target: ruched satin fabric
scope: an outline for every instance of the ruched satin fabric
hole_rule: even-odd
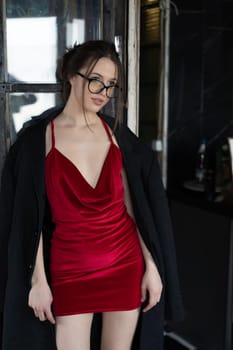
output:
[[[56,316],[62,316],[83,313],[131,310],[141,306],[141,282],[144,269],[144,263],[141,249],[134,222],[127,212],[124,202],[124,192],[121,175],[122,167],[122,158],[120,150],[113,142],[111,135],[105,122],[101,120],[110,140],[110,146],[95,188],[90,186],[77,167],[63,154],[55,147],[54,125],[52,120],[51,126],[52,132],[52,147],[46,158],[46,189],[55,226],[51,242],[50,270],[51,274],[51,285],[53,296],[53,311]]]

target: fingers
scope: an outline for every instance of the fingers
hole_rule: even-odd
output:
[[[34,310],[35,317],[39,318],[40,321],[44,321],[48,320],[49,321],[53,324],[55,324],[55,319],[51,311],[52,310],[38,311]]]
[[[141,302],[144,302],[146,299],[146,287],[142,285],[141,290]]]
[[[39,320],[43,322],[44,321],[48,320],[49,321],[53,324],[55,324],[55,319],[52,313],[50,308],[42,310],[39,310],[35,308],[33,309],[34,311],[35,317],[39,318]]]
[[[55,320],[51,310],[51,305],[53,300],[52,295],[50,288],[46,285],[42,284],[42,285],[35,284],[31,289],[29,293],[28,302],[29,308],[30,306],[33,310],[36,317],[41,321],[49,320],[52,324],[55,324]]]
[[[160,300],[162,289],[162,285],[158,285],[154,283],[151,285],[147,283],[146,279],[144,280],[143,281],[141,287],[141,301],[144,302],[145,302],[147,298],[147,293],[148,295],[148,303],[143,310],[145,312],[147,311],[156,305]]]
[[[145,312],[149,310],[155,306],[160,300],[160,296],[162,295],[155,292],[149,291],[149,300],[147,305],[146,306],[143,310],[143,312]]]
[[[148,292],[148,304],[143,308],[143,312],[145,312],[149,310],[155,306],[160,301],[162,290],[162,284],[160,284],[156,286],[147,285],[147,283],[143,282],[141,288],[141,293],[142,297],[141,300],[143,303],[146,299],[147,295]]]
[[[45,315],[43,311],[39,312],[38,313],[38,317],[40,321],[45,321],[46,320]]]
[[[55,319],[51,311],[51,309],[49,309],[46,313],[46,317],[48,321],[49,321],[53,324],[55,324]]]
[[[155,306],[160,300],[163,287],[161,279],[157,269],[155,265],[150,265],[145,271],[142,281],[141,288],[142,297],[142,301],[145,301],[148,294],[148,301],[147,305],[143,308],[144,313],[145,312],[149,310]]]

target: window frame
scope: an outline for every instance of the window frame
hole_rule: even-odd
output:
[[[2,0],[0,7],[0,48],[3,48],[0,51],[0,174],[3,166],[5,156],[11,144],[10,133],[10,127],[9,98],[11,93],[57,93],[62,91],[61,83],[32,83],[28,82],[21,83],[8,81],[7,56],[6,29],[6,0]],[[121,56],[124,66],[126,69],[127,61],[127,47],[126,43],[127,39],[127,21],[128,1],[118,0],[100,0],[100,18],[99,39],[111,40],[112,41],[118,37],[122,38]],[[113,108],[110,104],[107,111],[108,113]],[[119,12],[124,15],[119,15]]]

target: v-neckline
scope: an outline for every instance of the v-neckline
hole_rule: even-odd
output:
[[[50,150],[52,151],[53,150],[63,157],[78,173],[83,180],[92,190],[96,190],[98,186],[103,175],[104,169],[105,169],[107,160],[110,154],[111,149],[114,144],[111,142],[109,146],[108,150],[103,163],[95,186],[92,186],[87,180],[78,167],[75,163],[64,154],[58,149],[56,147],[52,147],[54,148]]]
[[[93,190],[96,190],[102,177],[103,172],[105,167],[106,162],[109,156],[111,150],[114,145],[110,132],[108,129],[108,128],[103,119],[100,116],[100,119],[105,130],[109,138],[110,142],[109,148],[108,149],[103,163],[95,186],[92,186],[87,180],[80,170],[78,166],[68,157],[64,154],[63,153],[63,152],[56,148],[55,141],[54,122],[54,120],[51,120],[52,143],[52,147],[50,151],[47,156],[51,153],[52,150],[54,150],[59,154],[70,164],[71,164],[74,169],[78,172],[80,176],[83,180],[88,186],[90,188]]]

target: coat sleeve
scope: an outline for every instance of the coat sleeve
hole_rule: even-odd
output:
[[[11,228],[12,216],[14,197],[14,191],[15,185],[14,185],[13,162],[12,148],[6,158],[3,169],[1,178],[0,197],[0,277],[0,312],[3,309],[5,290],[7,278],[8,242],[10,234]]]
[[[148,177],[146,182],[148,187],[147,191],[149,204],[151,209],[156,229],[158,233],[165,273],[165,283],[164,287],[165,303],[165,318],[168,320],[179,320],[183,319],[184,314],[182,301],[178,277],[178,273],[176,259],[175,245],[172,228],[168,204],[160,173],[158,162],[154,154],[152,154],[152,159],[149,168]]]

